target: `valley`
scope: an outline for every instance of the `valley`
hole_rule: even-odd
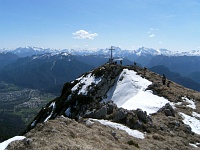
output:
[[[21,88],[13,85],[14,84],[8,84],[4,82],[1,82],[0,85],[1,89],[0,90],[0,112],[1,116],[0,123],[1,128],[0,133],[0,140],[4,140],[17,134],[21,134],[25,129],[27,125],[31,122],[34,117],[39,111],[43,106],[55,97],[53,94],[40,92],[39,90],[25,88]]]

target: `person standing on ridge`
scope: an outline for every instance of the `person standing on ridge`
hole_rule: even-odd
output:
[[[163,73],[162,82],[164,86],[166,82],[166,78],[164,74]]]

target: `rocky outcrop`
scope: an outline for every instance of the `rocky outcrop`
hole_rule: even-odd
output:
[[[96,109],[96,108],[91,111],[86,111],[86,112],[83,116],[84,118],[88,118],[103,119],[108,120],[119,123],[123,124],[133,129],[139,129],[145,131],[151,131],[147,128],[151,128],[153,123],[151,118],[146,112],[141,110],[142,109],[132,110],[127,110],[122,108],[118,108],[116,104],[115,105],[111,100],[106,103],[101,103],[98,105],[99,109]]]
[[[142,109],[137,109],[136,111],[138,119],[143,122],[145,123],[152,122],[152,118],[151,120],[150,116],[147,115],[146,111],[142,111]]]
[[[171,116],[175,117],[175,111],[172,106],[168,103],[166,105],[161,108],[158,112],[162,112],[167,116]]]

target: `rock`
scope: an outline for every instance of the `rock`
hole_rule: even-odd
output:
[[[180,122],[175,120],[173,121],[169,121],[169,125],[171,125],[175,127],[173,128],[177,127],[180,127]]]
[[[123,119],[127,117],[127,113],[126,110],[125,110],[122,108],[120,108],[115,115],[115,117],[113,119],[114,122],[119,122]]]
[[[158,112],[164,112],[166,116],[171,116],[175,117],[175,112],[172,106],[168,103],[166,105],[161,108]]]
[[[92,121],[88,119],[88,120],[85,121],[86,126],[91,126],[95,123],[93,122]]]
[[[141,122],[138,120],[133,124],[133,128],[136,129],[143,129],[143,126],[142,122]]]
[[[193,133],[191,127],[188,125],[184,124],[184,129],[186,133],[192,134]]]
[[[107,105],[107,113],[109,114],[113,113],[114,109],[118,108],[117,107],[117,105],[112,102],[114,101],[109,101]]]
[[[143,122],[146,123],[152,120],[151,119],[147,114],[146,111],[142,111],[141,109],[137,109],[136,111],[138,119]]]
[[[94,114],[94,110],[92,111],[87,110],[85,114],[84,115],[85,118],[93,118]]]
[[[107,110],[106,106],[104,106],[102,107],[93,114],[93,118],[101,119],[105,117],[107,114]]]
[[[117,140],[118,140],[118,137],[116,135],[118,134],[116,132],[112,131],[111,135]]]
[[[164,112],[166,116],[173,116],[173,115],[170,109],[165,109]]]
[[[23,141],[25,145],[30,145],[31,144],[33,140],[29,138],[25,138]]]

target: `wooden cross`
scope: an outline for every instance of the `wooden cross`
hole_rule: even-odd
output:
[[[110,62],[112,63],[113,61],[112,51],[115,50],[112,45],[110,49],[109,49],[111,52]]]

